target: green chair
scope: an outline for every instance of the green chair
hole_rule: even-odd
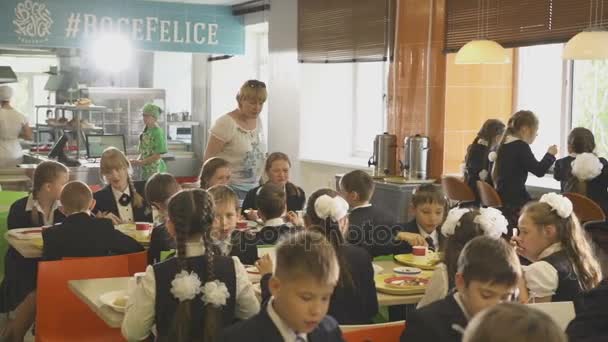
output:
[[[16,201],[28,195],[28,192],[4,191],[0,191],[0,283],[4,277],[4,261],[8,247],[8,243],[5,237],[5,233],[6,233],[8,229],[7,222],[9,210],[11,205]]]

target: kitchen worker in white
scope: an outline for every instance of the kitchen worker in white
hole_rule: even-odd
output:
[[[33,134],[26,117],[15,109],[11,107],[10,102],[14,91],[8,86],[0,86],[0,168],[13,167],[22,162],[23,151],[19,142],[19,137],[28,140],[32,140]]]

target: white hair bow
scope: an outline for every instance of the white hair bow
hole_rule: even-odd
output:
[[[330,218],[334,221],[337,221],[343,218],[348,212],[349,207],[347,202],[343,198],[339,196],[333,197],[326,195],[321,195],[315,202],[314,206],[315,212],[319,218],[324,219]]]
[[[572,214],[573,210],[573,206],[571,201],[567,198],[559,194],[555,193],[548,193],[541,196],[539,202],[548,204],[561,218],[568,218]]]

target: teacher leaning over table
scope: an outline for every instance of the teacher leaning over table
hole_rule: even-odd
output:
[[[241,87],[236,96],[238,107],[232,111],[218,118],[210,130],[210,134],[205,153],[204,160],[214,157],[219,157],[226,160],[231,164],[232,176],[230,185],[242,201],[248,191],[258,186],[267,152],[260,114],[267,97],[266,84],[260,81],[254,80],[248,80]]]

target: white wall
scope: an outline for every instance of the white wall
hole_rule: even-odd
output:
[[[268,119],[268,151],[281,151],[292,157],[292,180],[300,184],[300,164],[297,159],[299,155],[300,132],[299,97],[300,78],[297,57],[297,0],[272,1],[269,16],[269,35],[268,42],[269,46]]]
[[[192,95],[191,91],[193,70],[192,69],[192,53],[168,52],[154,52],[154,74],[153,87],[155,88],[166,89],[166,112],[181,112],[183,111],[192,112]]]

